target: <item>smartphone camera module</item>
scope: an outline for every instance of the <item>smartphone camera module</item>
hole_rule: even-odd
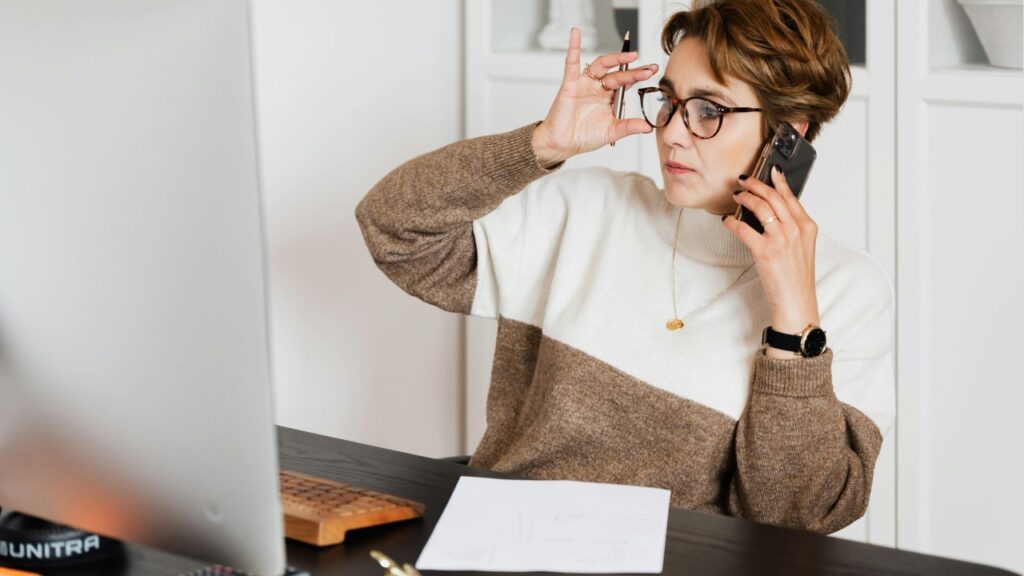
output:
[[[797,138],[798,136],[793,130],[788,128],[788,126],[783,126],[781,135],[776,137],[774,144],[775,149],[786,159],[791,158],[794,152]]]

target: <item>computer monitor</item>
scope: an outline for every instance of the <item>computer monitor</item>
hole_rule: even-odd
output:
[[[0,505],[56,522],[265,575],[283,573],[285,566],[269,357],[269,338],[248,6],[245,0],[3,0],[0,4]]]

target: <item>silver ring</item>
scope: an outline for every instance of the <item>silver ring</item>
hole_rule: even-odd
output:
[[[773,213],[773,215],[767,218],[763,223],[764,224],[768,224],[776,221],[777,219],[775,215]]]

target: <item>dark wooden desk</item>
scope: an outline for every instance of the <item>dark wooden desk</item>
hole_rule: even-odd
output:
[[[506,477],[489,471],[279,427],[280,467],[395,494],[425,503],[427,512],[423,518],[351,532],[344,543],[323,550],[289,541],[287,547],[288,563],[316,575],[382,575],[383,569],[370,558],[369,551],[376,548],[400,562],[414,564],[461,475]],[[769,526],[732,518],[674,508],[670,510],[664,574],[694,575],[765,576],[892,574],[930,576],[982,575],[1011,575],[1006,570]],[[130,546],[126,566],[105,574],[172,576],[197,568],[202,564],[147,548]],[[424,571],[424,576],[440,572]]]

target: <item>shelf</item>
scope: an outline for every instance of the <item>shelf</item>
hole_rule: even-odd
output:
[[[955,102],[977,104],[1006,105],[1024,105],[1024,71],[997,67],[985,64],[964,64],[956,66],[933,68],[921,81],[921,95],[924,100],[931,102]]]
[[[986,53],[965,9],[955,0],[919,0],[923,15],[927,25],[927,60],[929,68],[936,71],[951,69],[975,70],[980,69],[1007,70],[990,66]]]
[[[922,73],[918,87],[920,96],[925,102],[933,102],[1003,106],[1024,104],[1024,70],[990,66],[987,56],[964,8],[955,0],[919,0],[921,15],[927,23],[926,48],[927,64]]]
[[[547,24],[550,5],[549,0],[491,0],[490,5],[491,45],[490,50],[494,53],[519,52],[535,50],[543,51],[537,41],[537,37]],[[611,0],[593,0],[594,27],[596,31],[597,43],[592,51],[599,53],[608,53],[621,49],[622,41],[614,22]],[[567,40],[569,32],[568,26],[564,32]]]

